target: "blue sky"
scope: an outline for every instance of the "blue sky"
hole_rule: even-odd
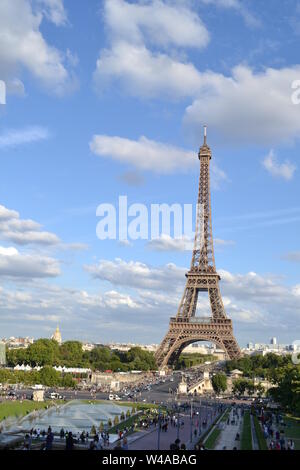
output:
[[[192,253],[164,238],[155,246],[139,239],[125,246],[114,240],[100,241],[96,235],[96,208],[101,203],[117,204],[119,195],[126,195],[130,203],[195,203],[199,170],[197,151],[202,142],[202,125],[208,124],[208,141],[213,153],[212,197],[216,263],[222,278],[221,288],[227,313],[233,318],[236,336],[242,345],[249,341],[266,341],[274,335],[283,343],[300,338],[299,226],[300,221],[298,153],[300,125],[300,105],[292,102],[292,82],[300,80],[299,47],[300,23],[300,2],[292,0],[263,2],[235,0],[123,1],[1,0],[0,11],[0,78],[7,86],[6,104],[0,105],[0,336],[49,336],[58,323],[65,338],[99,341],[159,342],[167,328],[169,317],[175,315]],[[207,299],[200,299],[200,310],[207,312]]]

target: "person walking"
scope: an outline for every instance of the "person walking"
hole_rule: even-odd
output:
[[[129,449],[128,444],[128,442],[126,436],[123,440],[122,448],[123,450],[127,450]]]

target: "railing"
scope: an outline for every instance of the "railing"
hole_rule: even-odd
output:
[[[204,317],[192,317],[188,318],[184,317],[171,317],[170,320],[171,323],[180,323],[201,324],[229,324],[231,323],[231,319],[227,318],[222,318]]]

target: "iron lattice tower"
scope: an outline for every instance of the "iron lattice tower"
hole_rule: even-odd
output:
[[[171,318],[168,331],[156,353],[156,361],[160,369],[173,364],[178,358],[183,349],[189,344],[199,341],[209,341],[214,343],[225,352],[226,358],[232,359],[241,357],[241,352],[233,333],[232,322],[226,315],[219,287],[220,277],[216,271],[213,244],[211,213],[210,178],[210,162],[212,155],[210,148],[207,144],[206,127],[204,127],[204,142],[199,151],[200,171],[196,224],[193,252],[190,269],[186,274],[186,286],[176,316]],[[196,311],[199,292],[208,292],[211,311],[211,317],[196,317]]]

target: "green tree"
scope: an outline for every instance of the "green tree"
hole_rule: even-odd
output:
[[[212,376],[212,385],[214,390],[216,394],[220,394],[221,392],[225,392],[227,388],[227,378],[225,374],[223,373],[218,373]]]
[[[60,361],[62,365],[69,367],[78,367],[88,365],[88,362],[84,360],[82,347],[82,343],[78,341],[66,341],[61,345],[60,350]]]
[[[60,385],[61,378],[61,374],[53,368],[49,366],[45,366],[41,369],[40,374],[40,383],[47,386],[55,386]]]
[[[263,384],[259,383],[255,386],[255,390],[258,396],[261,397],[265,394],[265,388],[261,385]]]
[[[117,414],[114,419],[114,424],[115,426],[119,424],[119,418]]]
[[[277,386],[269,390],[269,393],[275,400],[280,402],[285,409],[293,413],[293,414],[300,415],[300,365],[289,365],[284,368],[285,373],[280,377],[278,381]]]
[[[233,393],[240,396],[244,394],[247,388],[248,384],[248,380],[246,379],[240,378],[242,379],[236,379],[233,383]]]
[[[40,339],[31,344],[27,349],[27,359],[28,363],[32,366],[41,365],[39,366],[50,365],[59,365],[59,346],[57,342],[53,340],[45,339]]]
[[[61,384],[63,387],[70,388],[75,388],[76,384],[75,380],[73,379],[72,374],[68,373],[66,374],[64,374],[61,380]]]
[[[91,429],[90,435],[91,433],[92,436],[96,435],[96,431],[97,433],[96,429],[97,428],[93,425]]]

